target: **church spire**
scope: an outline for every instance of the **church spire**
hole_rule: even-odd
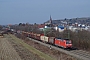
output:
[[[50,24],[52,24],[52,19],[50,14]]]
[[[50,14],[50,27],[52,27],[52,19]]]

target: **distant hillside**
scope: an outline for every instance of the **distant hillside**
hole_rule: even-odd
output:
[[[57,20],[52,20],[52,24],[60,24],[65,23],[69,23],[76,24],[74,23],[85,24],[90,25],[90,17],[84,17],[82,18],[78,18],[66,19],[68,18]],[[46,22],[44,23],[49,23],[49,20]]]

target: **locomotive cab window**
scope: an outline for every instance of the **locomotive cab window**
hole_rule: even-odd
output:
[[[71,44],[71,41],[66,41],[66,44]]]

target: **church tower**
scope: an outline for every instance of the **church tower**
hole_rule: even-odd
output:
[[[50,24],[52,24],[52,19],[50,14]]]
[[[50,14],[50,19],[49,24],[50,22],[50,27],[52,27],[52,19]]]

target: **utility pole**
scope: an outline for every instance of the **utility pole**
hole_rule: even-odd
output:
[[[67,31],[68,39],[70,39],[70,35],[69,26],[69,22],[67,20]]]
[[[44,28],[44,37],[46,34],[46,28]]]

